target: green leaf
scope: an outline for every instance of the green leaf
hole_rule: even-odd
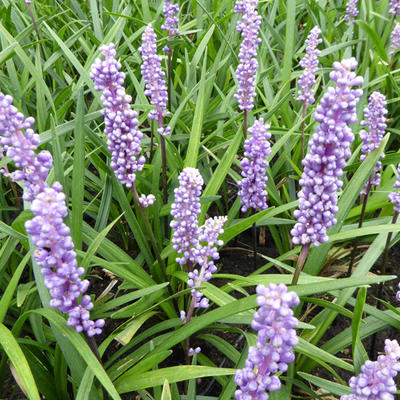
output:
[[[180,366],[160,369],[143,373],[139,373],[129,377],[129,379],[123,379],[119,378],[115,383],[119,393],[127,393],[136,390],[148,388],[163,385],[166,378],[169,383],[174,383],[192,379],[195,379],[203,377],[216,376],[233,375],[236,373],[236,369],[224,368],[217,368],[201,366],[190,366],[186,365],[184,366]]]
[[[353,391],[349,388],[345,386],[324,379],[319,377],[314,376],[310,374],[302,372],[298,372],[298,376],[299,375],[308,381],[312,384],[320,388],[324,389],[330,393],[334,394],[338,396],[347,395],[353,393]]]
[[[21,349],[10,330],[2,324],[0,324],[0,343],[15,369],[18,374],[20,380],[22,385],[28,396],[32,400],[40,400],[39,393],[34,379],[31,370],[23,353]]]

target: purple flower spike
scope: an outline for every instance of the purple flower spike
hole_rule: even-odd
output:
[[[399,16],[400,14],[400,1],[398,0],[390,0],[389,6],[390,6],[389,14],[394,14],[395,16]]]
[[[11,96],[0,93],[0,156],[4,153],[8,157],[12,159],[18,169],[9,176],[15,181],[21,181],[24,186],[24,200],[30,202],[46,187],[45,183],[48,173],[52,166],[52,155],[47,151],[42,151],[36,156],[35,152],[40,143],[40,137],[31,128],[35,121],[32,117],[25,118],[23,114],[19,112],[17,108],[12,105],[13,100]],[[0,172],[8,177],[7,173],[3,168]]]
[[[396,24],[391,34],[391,41],[390,54],[393,56],[399,47],[400,45],[400,23],[396,23]]]
[[[271,136],[268,130],[270,125],[264,124],[264,120],[260,117],[249,130],[252,136],[246,140],[244,145],[245,151],[244,155],[245,157],[241,162],[242,172],[241,174],[243,178],[238,184],[240,189],[237,195],[241,197],[242,211],[243,213],[249,208],[256,210],[263,210],[267,208],[266,197],[267,196],[266,185],[267,180],[266,173],[266,169],[269,165],[266,158],[271,154],[271,148],[268,140]]]
[[[237,0],[235,5],[234,12],[242,15],[242,20],[238,22],[237,29],[241,34],[243,40],[240,47],[239,58],[239,64],[236,70],[236,74],[238,81],[238,91],[234,96],[238,101],[240,109],[248,111],[252,109],[254,105],[256,77],[258,65],[256,58],[258,45],[262,40],[258,37],[258,32],[261,22],[261,18],[257,12],[258,0]]]
[[[115,47],[112,43],[106,46],[101,46],[99,50],[104,56],[105,60],[96,59],[91,68],[90,76],[94,81],[96,91],[103,91],[101,99],[105,108],[103,112],[105,123],[105,133],[108,138],[108,148],[111,154],[111,161],[110,165],[114,171],[117,179],[123,184],[130,188],[132,187],[135,181],[137,172],[142,170],[146,159],[140,155],[141,151],[141,141],[143,134],[137,129],[139,124],[136,112],[132,110],[130,104],[132,100],[131,96],[127,95],[123,85],[125,78],[125,74],[120,72],[121,64],[115,59],[116,53]]]
[[[270,284],[266,287],[262,285],[258,285],[256,290],[258,295],[257,302],[260,307],[256,312],[252,323],[252,328],[258,331],[257,344],[249,348],[248,355],[244,369],[238,370],[235,377],[235,382],[240,388],[235,392],[236,400],[268,400],[269,396],[265,391],[278,391],[281,387],[280,379],[275,375],[278,371],[287,372],[288,364],[294,361],[293,347],[299,343],[295,330],[299,322],[295,317],[290,307],[296,307],[299,303],[299,298],[295,292],[288,292],[284,284]]]
[[[169,40],[172,40],[173,36],[178,34],[179,32],[177,28],[179,20],[178,19],[175,15],[179,13],[179,5],[173,3],[172,0],[164,0],[163,13],[166,19],[165,22],[161,27],[162,30],[164,30],[168,31]]]
[[[84,273],[83,268],[78,268],[74,246],[70,235],[70,231],[63,221],[68,212],[65,202],[65,196],[62,192],[62,187],[57,181],[50,188],[45,181],[52,166],[52,158],[49,152],[41,151],[36,156],[35,152],[40,142],[39,137],[31,128],[35,121],[31,117],[26,119],[12,104],[12,98],[0,93],[0,153],[6,152],[7,156],[11,158],[18,169],[11,174],[11,178],[22,183],[24,190],[24,200],[31,202],[31,208],[34,218],[25,222],[26,231],[32,238],[32,242],[37,248],[34,253],[34,258],[44,277],[44,283],[49,290],[52,298],[50,305],[69,315],[67,325],[74,326],[78,333],[84,331],[89,336],[101,333],[101,329],[104,325],[104,320],[91,321],[89,311],[93,306],[90,297],[86,295],[78,302],[79,297],[85,293],[89,285],[89,281],[79,279]],[[4,168],[1,173],[8,175]]]
[[[172,240],[174,250],[181,254],[183,254],[175,260],[182,265],[188,261],[196,262],[194,255],[194,250],[198,243],[199,230],[197,217],[200,213],[200,199],[203,183],[203,179],[197,169],[186,167],[178,177],[180,186],[174,190],[175,200],[171,207],[171,214],[175,220],[171,221],[170,225],[174,232]]]
[[[165,82],[165,74],[161,67],[161,58],[157,54],[156,36],[150,23],[146,28],[142,36],[142,45],[139,49],[142,55],[143,62],[141,68],[143,78],[146,85],[145,95],[150,97],[151,104],[156,107],[156,110],[151,110],[148,116],[150,119],[158,121],[159,125],[158,133],[165,136],[169,135],[170,131],[170,128],[163,129],[163,124],[162,117],[170,114],[166,110],[168,95]]]
[[[315,26],[310,32],[305,42],[306,46],[306,53],[302,60],[301,59],[300,66],[305,70],[299,80],[298,84],[299,88],[297,100],[302,101],[306,104],[313,104],[315,100],[314,97],[314,90],[311,89],[316,82],[315,75],[318,70],[318,56],[321,52],[316,47],[323,41],[318,36],[322,33],[318,26]]]
[[[95,322],[90,320],[89,310],[94,307],[88,295],[82,297],[81,304],[78,303],[78,298],[88,289],[89,281],[79,279],[84,273],[84,268],[78,268],[74,246],[70,234],[70,229],[64,224],[63,219],[67,216],[68,212],[65,202],[65,196],[60,185],[57,181],[50,187],[45,188],[42,192],[38,194],[31,204],[31,210],[34,215],[33,219],[26,222],[25,227],[27,232],[32,238],[32,242],[37,248],[34,254],[35,261],[41,268],[45,285],[49,290],[52,298],[50,305],[69,315],[67,325],[74,326],[77,332],[85,331],[89,337],[101,333],[101,329],[104,325],[104,320],[99,320]]]
[[[227,219],[227,216],[222,217],[208,218],[203,226],[199,228],[198,242],[207,242],[204,246],[199,243],[194,251],[194,258],[201,268],[200,267],[200,272],[196,269],[188,274],[188,286],[192,288],[191,293],[194,300],[194,308],[206,308],[209,306],[209,302],[207,298],[203,297],[203,293],[197,290],[203,282],[211,280],[212,275],[217,269],[213,260],[219,260],[219,254],[216,246],[223,246],[223,241],[217,238],[224,232],[222,228]]]
[[[333,64],[334,69],[330,74],[331,80],[336,83],[336,87],[329,87],[321,100],[321,104],[317,107],[314,117],[319,124],[317,131],[312,137],[309,143],[310,150],[303,161],[304,170],[299,182],[302,188],[298,194],[299,202],[299,209],[294,212],[294,216],[298,221],[291,232],[293,243],[305,245],[312,243],[316,246],[328,240],[327,229],[336,224],[336,220],[334,217],[338,210],[337,205],[337,189],[344,185],[340,179],[347,160],[351,154],[350,145],[355,138],[349,125],[357,122],[356,105],[362,93],[362,89],[352,89],[351,86],[360,86],[363,82],[363,78],[351,71],[357,69],[357,62],[354,57]]]
[[[349,385],[353,391],[353,394],[340,396],[340,400],[394,400],[394,394],[396,391],[396,384],[394,379],[400,370],[400,347],[397,341],[385,339],[385,355],[379,355],[377,361],[373,361],[367,360],[361,368],[361,372],[358,376],[350,378]]]
[[[368,106],[364,110],[365,119],[360,123],[364,127],[369,126],[369,133],[364,129],[360,131],[360,137],[364,143],[361,150],[363,154],[362,154],[359,161],[364,161],[369,153],[378,148],[379,148],[387,127],[385,114],[387,114],[386,104],[387,104],[385,96],[378,92],[373,92],[369,98]],[[380,176],[381,162],[379,161],[376,165],[371,176],[371,185],[379,186],[380,182]],[[367,193],[368,182],[360,193],[366,195]],[[384,153],[382,153],[381,158],[384,159]]]
[[[388,198],[390,202],[394,205],[394,211],[398,213],[400,213],[400,193],[398,190],[397,192],[393,192],[389,193]],[[394,188],[399,189],[400,187],[400,163],[397,168],[398,176],[396,181],[394,185]]]
[[[347,2],[346,11],[345,20],[354,24],[355,22],[354,18],[359,14],[359,11],[357,7],[358,0],[350,0]]]

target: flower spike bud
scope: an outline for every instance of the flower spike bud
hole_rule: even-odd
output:
[[[356,105],[362,93],[362,89],[352,89],[352,86],[360,86],[364,79],[353,72],[357,67],[357,62],[354,57],[333,64],[334,69],[330,74],[330,78],[336,85],[332,87],[328,87],[314,115],[315,120],[320,123],[308,144],[310,149],[303,162],[304,169],[299,183],[302,188],[298,194],[299,202],[299,208],[293,213],[298,222],[291,231],[293,243],[305,245],[313,243],[315,247],[328,240],[327,230],[336,223],[335,215],[338,211],[337,204],[338,197],[337,190],[342,187],[343,183],[340,179],[347,160],[351,154],[350,146],[355,137],[349,125],[357,122]]]

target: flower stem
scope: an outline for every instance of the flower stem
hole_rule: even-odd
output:
[[[43,46],[41,42],[41,40],[38,28],[32,12],[32,10],[29,3],[26,3],[27,9],[29,14],[32,21],[33,26],[36,33],[37,38],[39,42],[39,44],[42,54],[44,60],[46,61],[46,57]]]
[[[247,110],[245,109],[244,111],[243,126],[244,139],[246,140],[247,138]]]
[[[384,256],[381,271],[382,276],[386,273],[386,269],[388,260],[389,248],[391,241],[393,233],[394,232],[389,232],[388,235],[385,246],[384,251]],[[375,355],[376,341],[377,337],[377,333],[375,332],[371,340],[370,355],[369,353],[370,358],[374,356]],[[379,285],[378,290],[377,299],[380,299],[382,297],[383,287],[383,283],[382,281]],[[399,214],[398,212],[395,212],[392,219],[392,224],[396,224]],[[381,302],[377,301],[377,309],[380,310],[382,306]]]
[[[150,124],[151,128],[150,145],[150,150],[149,163],[151,163],[153,155],[154,139],[154,122],[152,119]]]
[[[307,108],[307,103],[305,102],[303,102],[302,119],[303,119],[302,124],[302,140],[301,144],[302,154],[302,159],[304,159],[305,151],[305,142],[304,138],[305,134],[305,120]]]
[[[134,200],[142,215],[143,221],[153,247],[154,252],[157,260],[161,269],[165,282],[168,282],[165,266],[161,258],[161,254],[158,247],[152,228],[149,220],[147,214],[145,207],[142,206],[139,201],[139,195],[134,184],[131,189],[133,196]]]
[[[361,228],[363,224],[368,198],[371,190],[373,178],[373,173],[368,180],[368,184],[366,189],[366,193],[363,197],[363,201],[361,213],[359,221],[358,228]],[[347,277],[351,276],[351,272],[354,264],[356,254],[358,246],[358,238],[355,238],[353,242],[353,248],[351,253],[351,257],[347,273]]]
[[[303,245],[299,255],[296,267],[291,285],[296,285],[305,262],[307,258],[310,246],[310,243],[306,243],[308,244]]]
[[[256,223],[254,222],[252,227],[253,235],[253,261],[254,269],[258,268],[257,267],[257,230]]]
[[[170,48],[168,51],[167,70],[167,79],[168,85],[167,89],[168,95],[168,104],[167,106],[169,111],[171,111],[171,98],[172,78],[172,73],[171,69],[172,59],[172,51]]]

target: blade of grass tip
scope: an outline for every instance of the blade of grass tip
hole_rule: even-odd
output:
[[[203,125],[205,106],[206,102],[210,94],[210,90],[206,91],[206,81],[205,77],[206,73],[206,66],[207,52],[206,50],[202,68],[202,72],[199,87],[199,92],[197,98],[190,137],[188,146],[187,153],[185,160],[184,167],[190,167],[197,168],[197,162],[198,154],[200,146],[201,136]]]
[[[90,16],[92,20],[94,33],[96,37],[100,42],[103,40],[102,25],[96,0],[90,0],[89,5],[90,3]]]
[[[53,100],[53,98],[40,72],[34,65],[23,49],[18,42],[14,39],[13,35],[8,32],[0,21],[0,33],[10,45],[15,43],[15,52],[22,62],[24,66],[29,72],[32,76],[36,82],[37,86],[40,86],[48,101],[54,113],[56,113],[56,109]]]
[[[78,96],[75,119],[74,142],[73,170],[72,177],[72,188],[71,193],[72,211],[71,234],[75,247],[79,251],[82,247],[82,224],[83,212],[84,190],[84,176],[85,166],[84,168],[85,155],[84,140],[85,142],[84,131],[84,115],[85,111],[84,98],[84,92],[82,87],[78,92]]]
[[[285,44],[283,60],[282,71],[282,83],[284,86],[284,90],[282,90],[282,96],[285,96],[290,90],[290,80],[292,68],[292,64],[295,40],[295,34],[296,24],[295,20],[296,16],[296,0],[289,0],[286,2],[287,12],[286,22],[285,37]],[[282,115],[285,120],[286,126],[291,126],[292,119],[288,101],[283,105],[284,114],[283,112]]]
[[[14,293],[17,286],[20,278],[29,259],[30,259],[30,255],[28,252],[22,260],[13,274],[11,279],[9,283],[0,300],[0,323],[2,323],[7,312]]]
[[[6,327],[2,324],[0,324],[0,343],[15,369],[18,374],[19,378],[21,382],[21,385],[29,399],[34,400],[40,400],[40,396],[34,379],[31,370],[22,350],[21,349],[11,331]]]

